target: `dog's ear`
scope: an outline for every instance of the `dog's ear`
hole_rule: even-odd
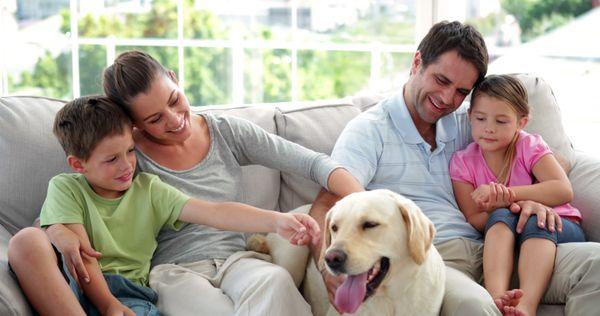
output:
[[[324,260],[326,251],[329,247],[331,242],[331,238],[329,228],[329,226],[331,210],[329,210],[326,215],[325,218],[325,223],[323,229],[322,227],[323,233],[323,237],[321,245],[321,249],[319,261],[319,265],[318,269],[321,271],[325,268],[325,264]]]
[[[435,235],[435,229],[432,223],[413,202],[391,191],[389,192],[395,200],[402,216],[406,224],[407,234],[407,241],[410,254],[412,258],[417,264],[421,264],[425,261],[428,251],[432,244],[433,239]]]

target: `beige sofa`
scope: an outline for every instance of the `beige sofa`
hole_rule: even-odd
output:
[[[6,252],[9,238],[20,229],[31,224],[38,214],[45,195],[48,181],[55,174],[68,171],[63,152],[50,131],[54,115],[64,103],[63,101],[37,97],[1,97],[0,103],[0,315],[29,315],[31,311],[14,278],[8,269]],[[269,104],[248,106],[206,107],[197,110],[237,116],[251,120],[271,132],[320,152],[330,153],[337,137],[348,121],[380,100],[380,95],[296,104]],[[533,110],[532,119],[526,130],[541,134],[555,151],[564,156],[573,167],[569,175],[574,188],[575,198],[573,204],[581,210],[584,216],[583,225],[589,240],[600,241],[600,215],[595,211],[600,204],[600,157],[589,157],[573,149],[563,129],[559,108],[549,87],[544,81],[533,77],[521,75],[528,89]],[[258,166],[249,166],[244,169],[244,201],[264,208],[286,211],[311,202],[319,189],[318,185],[304,178]],[[275,260],[287,267],[298,282],[303,279],[307,261],[306,250],[300,249],[292,250],[288,248],[275,249]],[[306,296],[311,298],[315,314],[321,314],[326,298],[314,299],[314,283],[304,287]],[[542,314],[562,314],[562,306],[541,306]]]

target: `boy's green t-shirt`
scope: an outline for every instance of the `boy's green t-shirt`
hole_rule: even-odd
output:
[[[151,258],[157,246],[156,237],[162,228],[179,229],[184,223],[177,220],[185,203],[189,200],[188,196],[160,180],[157,176],[141,172],[134,179],[131,187],[118,199],[106,199],[95,193],[83,175],[79,174],[60,174],[50,180],[48,191],[40,216],[41,226],[48,226],[54,224],[83,224],[93,247],[102,254],[99,263],[103,273],[118,274],[147,287]]]

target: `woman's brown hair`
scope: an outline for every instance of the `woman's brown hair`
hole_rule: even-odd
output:
[[[129,112],[131,104],[131,99],[140,93],[147,93],[154,79],[163,74],[169,74],[169,71],[150,55],[140,51],[135,50],[122,53],[115,60],[113,64],[105,69],[103,75],[103,87],[105,95]]]
[[[511,75],[489,75],[479,84],[473,92],[471,100],[471,106],[469,113],[477,104],[478,96],[485,95],[500,100],[510,105],[512,109],[516,112],[518,119],[529,116],[530,112],[527,91],[519,79]],[[504,158],[503,166],[498,176],[498,181],[507,186],[516,150],[516,144],[519,134],[516,132],[505,153]]]

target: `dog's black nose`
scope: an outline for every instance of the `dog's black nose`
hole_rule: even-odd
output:
[[[338,249],[335,249],[328,251],[325,256],[325,260],[330,269],[334,271],[343,272],[343,267],[347,257],[346,253],[343,251]]]

